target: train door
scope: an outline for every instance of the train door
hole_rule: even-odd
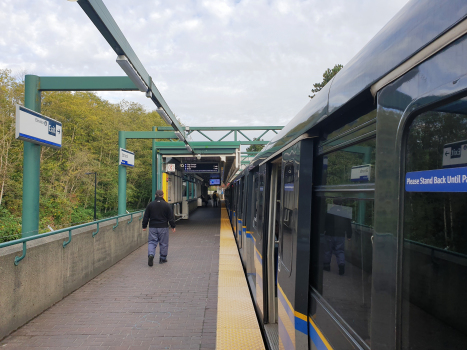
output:
[[[256,210],[255,215],[253,236],[255,243],[254,262],[256,279],[255,283],[256,303],[259,316],[263,323],[267,321],[267,298],[265,294],[267,291],[267,275],[265,274],[266,268],[265,261],[262,260],[266,252],[267,236],[265,240],[265,235],[267,232],[268,220],[267,222],[268,212],[266,204],[269,198],[269,194],[268,190],[269,186],[269,179],[268,164],[264,164],[259,167],[259,170],[256,175],[255,184]]]
[[[253,231],[254,229],[254,218],[256,209],[255,188],[255,173],[250,171],[246,177],[246,193],[249,194],[244,196],[245,200],[246,208],[245,212],[246,224],[246,233],[244,239],[244,253],[245,258],[244,263],[250,287],[253,297],[256,298],[255,287],[256,284],[255,279],[254,256],[255,248]]]
[[[337,130],[321,139],[314,160],[313,225],[311,243],[310,294],[309,320],[310,350],[320,349],[324,344],[333,349],[371,349],[371,296],[373,272],[374,200],[375,182],[376,139],[374,135],[376,110],[353,121],[350,125]]]
[[[269,197],[269,203],[268,207],[269,213],[269,220],[267,235],[266,265],[267,283],[267,305],[268,309],[267,318],[267,323],[264,327],[269,341],[276,343],[278,340],[278,323],[277,325],[278,313],[277,282],[278,253],[279,243],[280,209],[281,187],[281,173],[282,157],[271,162],[271,167]]]
[[[237,236],[236,234],[237,244],[238,248],[241,249],[242,248],[243,226],[243,206],[244,180],[242,177],[237,183],[238,187],[237,198],[236,197],[237,205],[237,213],[236,230]]]
[[[281,217],[279,229],[278,269],[277,280],[279,349],[308,349],[307,315],[308,305],[309,263],[310,248],[312,179],[313,159],[313,139],[303,139],[282,153],[280,192],[280,213]]]

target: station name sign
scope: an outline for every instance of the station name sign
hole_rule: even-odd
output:
[[[120,148],[119,157],[119,165],[130,167],[134,167],[135,163],[135,157],[134,153],[122,148]]]
[[[413,172],[406,173],[405,184],[405,188],[407,192],[467,192],[467,167],[461,167],[457,168],[452,168]]]
[[[16,105],[16,139],[26,141],[37,144],[59,149],[62,147],[62,123],[19,105]]]

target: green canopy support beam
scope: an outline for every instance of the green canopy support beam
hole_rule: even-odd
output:
[[[229,131],[228,133],[218,140],[219,143],[221,141],[233,132],[233,130]]]
[[[139,91],[132,81],[126,76],[89,76],[83,77],[62,76],[58,77],[40,77],[40,90],[45,91]]]
[[[185,129],[180,124],[157,88],[152,79],[139,59],[117,24],[108,10],[102,0],[79,0],[78,3],[83,10],[99,31],[117,55],[124,55],[147,86],[152,100],[158,108],[163,108],[171,120],[173,129],[177,130],[184,134]]]
[[[239,133],[243,136],[249,141],[251,141],[251,139],[244,134],[241,130],[238,130]]]

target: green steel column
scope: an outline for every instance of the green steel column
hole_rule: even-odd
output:
[[[162,156],[159,151],[157,154],[157,173],[156,177],[157,183],[157,189],[158,189],[162,190]]]
[[[119,164],[118,167],[118,215],[122,215],[126,213],[126,190],[127,180],[126,171],[126,167]],[[119,148],[126,148],[126,140],[124,131],[119,131],[118,138],[118,142]]]
[[[151,202],[155,197],[155,193],[157,189],[157,179],[156,175],[157,169],[157,155],[156,140],[152,138],[152,167],[151,165],[152,173],[152,193]],[[152,131],[157,131],[157,128],[153,126]]]
[[[38,234],[39,230],[39,207],[40,185],[40,158],[41,146],[25,141],[23,143],[24,148],[23,159],[23,185],[22,208],[22,238]],[[40,113],[41,109],[40,78],[34,75],[25,75],[25,96],[24,105],[25,107]]]
[[[152,195],[151,200],[154,200],[155,196],[155,193],[157,189],[157,179],[156,175],[157,171],[157,155],[156,142],[154,138],[152,141],[152,167],[151,165],[152,173]]]

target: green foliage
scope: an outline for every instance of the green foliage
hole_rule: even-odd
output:
[[[310,95],[307,97],[313,98],[317,92],[319,92],[343,67],[344,66],[340,64],[336,64],[332,69],[327,69],[323,74],[323,80],[322,82],[313,84],[314,88],[311,90],[313,94],[314,95]]]
[[[97,172],[97,210],[98,218],[108,217],[116,214],[118,203],[118,131],[135,131],[152,130],[152,126],[167,126],[156,112],[147,112],[140,104],[124,101],[117,104],[110,103],[91,92],[42,92],[42,113],[63,123],[62,149],[58,150],[46,147],[41,147],[40,210],[40,232],[48,231],[48,225],[56,229],[70,226],[85,221],[92,221],[94,204],[94,176],[84,174],[88,172]],[[0,70],[0,203],[2,210],[0,218],[0,237],[20,231],[22,203],[22,180],[23,142],[15,140],[15,104],[24,104],[24,81],[13,76],[10,70]],[[151,197],[151,167],[152,161],[151,140],[128,140],[127,148],[135,152],[135,167],[127,171],[127,207],[133,210],[144,208]]]
[[[245,150],[248,152],[259,152],[263,149],[265,145],[251,145]],[[254,137],[253,141],[264,141],[263,139],[255,138]]]
[[[16,239],[21,238],[21,219],[13,216],[7,209],[0,205],[0,243]]]

